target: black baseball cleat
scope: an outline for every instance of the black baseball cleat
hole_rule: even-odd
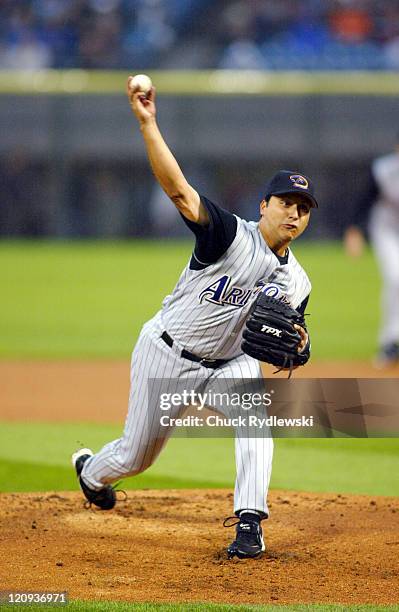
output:
[[[225,522],[238,517],[228,517],[223,524],[226,527],[231,527],[236,525],[236,538],[227,549],[228,558],[230,559],[236,556],[241,559],[250,558],[258,558],[265,550],[265,546],[259,518],[254,515],[253,520],[248,512],[247,513],[236,521],[236,522],[229,525]]]
[[[85,463],[93,454],[92,450],[84,448],[76,452],[72,456],[72,463],[76,471],[81,489],[90,505],[92,504],[104,510],[110,510],[115,506],[116,500],[116,494],[114,489],[111,485],[107,485],[99,490],[90,489],[83,481],[81,477],[81,473]]]

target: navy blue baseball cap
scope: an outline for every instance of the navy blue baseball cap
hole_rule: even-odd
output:
[[[266,190],[265,199],[268,200],[273,195],[282,195],[292,193],[298,193],[306,197],[310,202],[312,206],[318,208],[318,204],[314,194],[314,187],[312,181],[307,177],[294,171],[282,170],[274,175],[266,186]]]

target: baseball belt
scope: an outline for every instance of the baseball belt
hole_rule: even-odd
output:
[[[187,359],[193,362],[199,363],[203,366],[209,368],[215,369],[222,366],[228,362],[228,360],[218,359],[205,359],[198,356],[190,352],[183,348],[180,354],[182,358]],[[169,347],[173,347],[174,341],[168,333],[164,331],[161,336],[162,339]]]

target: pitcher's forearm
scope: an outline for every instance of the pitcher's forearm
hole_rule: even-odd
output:
[[[147,151],[148,157],[154,174],[158,182],[182,215],[188,219],[202,225],[208,225],[209,217],[206,209],[201,202],[199,194],[186,180],[177,162],[162,136],[156,122],[156,107],[155,103],[156,95],[155,88],[151,87],[150,91],[145,96],[135,87],[131,87],[133,80],[130,76],[127,82],[127,93],[130,105],[139,123]]]
[[[139,126],[141,130],[146,147],[149,160],[154,174],[161,186],[169,197],[174,201],[187,191],[190,187],[185,178],[176,160],[162,136],[154,117]]]

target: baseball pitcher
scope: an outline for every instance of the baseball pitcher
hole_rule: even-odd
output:
[[[90,449],[80,449],[72,458],[82,491],[89,502],[103,509],[112,509],[117,500],[111,484],[123,477],[139,474],[152,464],[170,436],[171,429],[160,427],[159,419],[155,418],[158,398],[149,389],[149,380],[166,380],[173,392],[173,382],[189,378],[192,389],[211,389],[219,380],[261,379],[260,360],[291,370],[309,359],[310,341],[303,319],[311,288],[308,277],[290,249],[291,242],[302,234],[308,225],[311,209],[318,206],[310,178],[293,171],[279,171],[267,184],[260,206],[260,220],[249,222],[225,210],[197,192],[187,181],[161,134],[156,121],[155,88],[145,95],[132,86],[130,76],[127,86],[128,100],[139,125],[154,175],[181,215],[182,220],[193,233],[195,242],[191,257],[171,294],[166,297],[159,312],[144,325],[132,354],[130,396],[124,432],[120,438],[107,444],[95,455]],[[267,495],[271,472],[273,442],[271,437],[249,437],[244,440],[236,433],[235,447],[236,475],[234,498],[236,537],[227,550],[229,557],[256,558],[265,550],[260,521],[268,517]],[[169,411],[170,417],[179,416],[179,406]]]

